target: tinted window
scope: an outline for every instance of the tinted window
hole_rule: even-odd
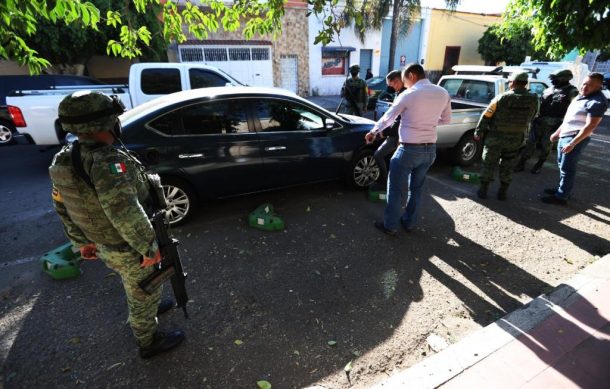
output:
[[[538,82],[530,82],[530,91],[537,94],[539,97],[542,96],[543,92],[546,88],[546,85],[543,84]]]
[[[161,69],[144,69],[141,74],[141,89],[144,94],[153,95],[160,95],[174,93],[182,90],[180,76],[180,71],[177,69]]]
[[[192,89],[200,88],[215,87],[225,86],[229,81],[214,73],[205,70],[199,69],[190,69],[189,72],[190,83]]]
[[[264,100],[257,103],[256,114],[260,122],[261,128],[263,132],[286,131],[300,131],[319,130],[324,128],[324,118],[307,107],[295,103],[279,100]]]
[[[464,100],[467,100],[479,103],[489,103],[494,96],[494,84],[491,82],[476,80],[447,79],[442,82],[441,86],[446,89],[452,98],[456,98]]]
[[[150,123],[150,126],[163,133],[169,135],[196,135],[229,134],[245,133],[249,132],[246,114],[240,103],[233,100],[225,101],[205,102],[178,109],[162,116]]]

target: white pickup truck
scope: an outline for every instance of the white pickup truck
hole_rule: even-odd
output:
[[[500,75],[454,75],[450,76],[444,76],[439,80],[438,85],[446,89],[451,96],[452,114],[451,124],[437,126],[437,148],[442,149],[449,149],[454,163],[463,166],[469,166],[476,162],[482,151],[482,145],[473,139],[474,131],[482,113],[493,97],[508,90],[508,80]],[[376,117],[381,117],[391,105],[393,100],[393,95],[385,94],[378,98],[375,113]],[[535,79],[529,79],[529,89],[540,96],[547,87],[545,82]]]
[[[163,95],[190,89],[220,86],[237,86],[243,84],[218,68],[206,65],[193,63],[140,63],[130,66],[129,85],[95,85],[59,87],[43,90],[15,90],[6,97],[7,105],[18,107],[22,114],[23,124],[16,129],[30,144],[43,145],[52,145],[61,144],[64,140],[66,135],[58,121],[58,105],[66,95],[78,90],[95,90],[107,94],[114,94],[118,96],[128,109]]]

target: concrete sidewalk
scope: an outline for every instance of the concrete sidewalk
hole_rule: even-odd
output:
[[[525,306],[412,367],[397,373],[378,385],[377,388],[551,388],[610,388],[610,255],[606,255],[583,270],[569,281],[561,285],[548,295],[541,295]]]

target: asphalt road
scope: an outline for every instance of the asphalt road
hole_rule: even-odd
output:
[[[430,170],[420,231],[413,235],[402,234],[394,240],[377,232],[371,224],[382,216],[383,205],[366,201],[364,193],[346,190],[341,183],[325,183],[205,204],[188,224],[173,231],[179,239],[188,277],[191,318],[185,321],[177,311],[161,319],[161,327],[182,326],[187,332],[187,341],[177,351],[150,361],[140,360],[125,320],[126,311],[118,278],[99,262],[82,263],[83,274],[76,279],[63,282],[53,281],[40,271],[39,255],[65,242],[58,218],[53,214],[47,170],[54,151],[40,152],[33,146],[9,146],[0,148],[0,269],[0,354],[2,379],[6,387],[56,387],[83,383],[91,386],[142,387],[254,387],[256,380],[266,379],[276,387],[345,387],[349,380],[342,368],[353,360],[349,381],[357,387],[366,387],[396,367],[408,366],[428,354],[424,342],[432,331],[453,342],[560,283],[597,257],[610,252],[610,174],[607,167],[610,142],[610,117],[605,118],[587,149],[580,168],[573,200],[566,208],[539,203],[540,189],[556,185],[557,169],[549,160],[540,176],[522,172],[515,177],[508,202],[476,199],[474,186],[450,179],[451,167],[441,157]],[[284,232],[269,233],[247,227],[246,215],[263,202],[271,202],[288,226]]]

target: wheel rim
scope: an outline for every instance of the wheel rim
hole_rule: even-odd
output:
[[[0,143],[7,143],[11,141],[12,139],[12,132],[9,128],[5,126],[0,124]]]
[[[178,187],[170,185],[164,185],[163,188],[168,206],[166,209],[166,214],[170,224],[175,224],[183,220],[188,215],[190,208],[190,200],[185,191]]]
[[[354,182],[360,187],[364,187],[368,186],[374,182],[378,179],[380,174],[379,169],[377,165],[373,156],[365,156],[358,161],[354,166],[353,175]]]
[[[477,150],[477,146],[476,142],[473,140],[465,143],[461,150],[462,160],[465,161],[469,161],[475,157]]]

